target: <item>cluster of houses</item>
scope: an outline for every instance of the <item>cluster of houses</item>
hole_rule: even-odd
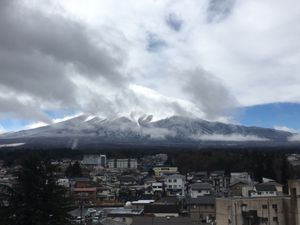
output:
[[[139,159],[130,158],[124,159],[107,159],[106,155],[85,155],[80,163],[82,173],[81,177],[66,178],[63,172],[70,164],[75,163],[70,160],[64,160],[52,162],[62,168],[58,184],[66,187],[70,196],[74,199],[75,209],[70,213],[78,224],[85,224],[106,225],[110,224],[119,225],[138,225],[147,224],[151,225],[184,224],[239,225],[243,224],[256,225],[264,224],[273,225],[286,224],[295,225],[300,224],[300,189],[300,180],[289,180],[289,193],[284,193],[282,185],[273,180],[264,179],[262,183],[255,182],[247,172],[235,172],[227,174],[223,171],[198,171],[182,174],[177,167],[166,166],[167,157],[164,153]],[[10,182],[8,173],[2,170],[0,172],[0,183]]]

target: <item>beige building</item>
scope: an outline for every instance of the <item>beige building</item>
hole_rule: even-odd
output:
[[[155,176],[159,177],[164,175],[168,175],[175,174],[178,172],[178,168],[176,167],[155,167],[153,168],[155,175]]]
[[[219,225],[300,225],[300,196],[296,196],[300,194],[300,180],[294,180],[289,182],[290,191],[291,195],[287,196],[247,197],[239,197],[221,198],[217,198],[216,203],[216,224]]]

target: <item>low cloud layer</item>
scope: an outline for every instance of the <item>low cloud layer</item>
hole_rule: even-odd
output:
[[[296,134],[292,135],[292,136],[288,138],[288,141],[293,142],[300,142],[300,134]]]
[[[244,135],[236,134],[226,135],[215,134],[211,135],[201,135],[193,136],[192,138],[196,140],[209,141],[223,141],[242,142],[247,142],[256,141],[254,142],[261,141],[266,141],[270,140],[266,138],[262,138],[254,135]]]
[[[131,0],[124,2],[113,0],[79,2],[50,0],[43,3],[36,0],[2,0],[0,7],[0,119],[22,119],[36,123],[52,123],[51,119],[45,112],[64,108],[73,111],[110,117],[129,115],[133,112],[139,114],[152,114],[156,119],[176,114],[200,117],[204,119],[229,121],[233,110],[237,107],[276,102],[299,102],[300,96],[299,92],[300,84],[298,59],[300,50],[298,22],[300,17],[300,10],[296,0],[280,1],[205,0],[161,1],[146,0],[141,2]]]

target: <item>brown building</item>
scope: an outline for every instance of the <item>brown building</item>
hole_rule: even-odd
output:
[[[288,225],[300,225],[300,196],[298,196],[300,193],[300,180],[295,180],[293,181],[289,181],[290,193],[292,193],[288,196],[275,196],[253,197],[241,197],[219,198],[216,199],[216,224],[219,225]]]

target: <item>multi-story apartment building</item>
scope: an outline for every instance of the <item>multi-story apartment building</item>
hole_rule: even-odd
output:
[[[108,160],[108,168],[123,169],[137,169],[138,163],[137,164],[137,159],[112,159]]]
[[[179,174],[175,174],[166,177],[164,182],[165,184],[165,189],[168,195],[171,196],[185,196],[185,176]]]
[[[99,166],[106,167],[107,165],[107,159],[106,155],[84,155],[84,159],[83,157],[82,163],[83,165],[92,166]]]

